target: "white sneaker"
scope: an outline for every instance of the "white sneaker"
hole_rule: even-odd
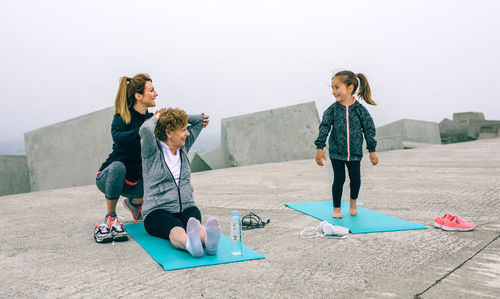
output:
[[[326,221],[322,221],[319,226],[320,233],[322,233],[325,235],[346,235],[349,233],[349,229],[345,227],[339,226],[335,226]]]

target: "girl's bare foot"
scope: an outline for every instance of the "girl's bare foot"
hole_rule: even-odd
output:
[[[357,208],[357,204],[356,200],[350,199],[350,215],[354,216],[357,215],[358,211]]]
[[[340,206],[339,208],[334,208],[333,218],[342,218],[341,210]]]

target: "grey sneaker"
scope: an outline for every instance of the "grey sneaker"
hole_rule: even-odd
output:
[[[135,205],[130,198],[126,198],[123,202],[124,207],[128,209],[132,214],[132,216],[135,221],[143,221],[142,212],[142,205]]]
[[[97,223],[95,227],[94,234],[94,238],[97,243],[107,243],[112,241],[113,239],[113,235],[111,231],[109,226],[105,223],[100,223],[102,224]]]

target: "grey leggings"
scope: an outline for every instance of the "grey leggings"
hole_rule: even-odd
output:
[[[144,190],[143,186],[143,182],[141,179],[136,185],[132,186],[125,183],[126,170],[125,166],[122,162],[118,161],[114,161],[99,173],[96,178],[96,184],[99,190],[105,194],[105,198],[111,200],[118,200],[120,195],[124,196],[128,198],[142,198]]]

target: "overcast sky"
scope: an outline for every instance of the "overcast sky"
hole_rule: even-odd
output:
[[[92,1],[46,1],[0,0],[0,82],[3,95],[0,113],[0,141],[21,141],[25,132],[113,106],[120,76],[149,73],[158,92],[157,107],[180,107],[191,113],[205,112],[212,117],[212,125],[206,134],[219,134],[222,118],[307,102],[315,100],[320,116],[333,101],[329,79],[335,72],[346,69],[364,73],[370,82],[374,100],[380,105],[368,107],[377,127],[404,118],[439,122],[444,118],[452,118],[453,112],[475,111],[484,112],[486,119],[500,119],[500,57],[500,0],[470,1],[450,0],[386,1],[366,0],[334,1],[277,1],[271,0],[229,1]]]

